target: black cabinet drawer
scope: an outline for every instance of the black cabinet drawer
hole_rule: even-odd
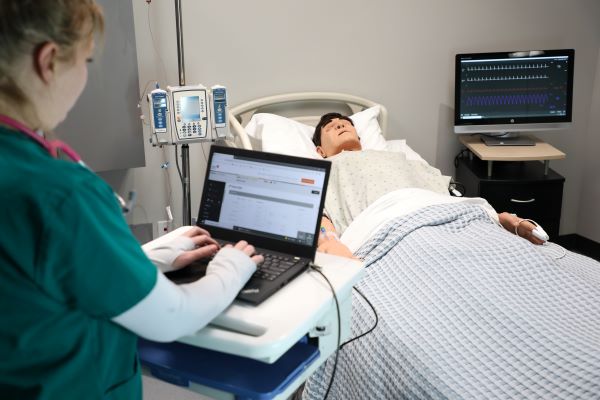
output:
[[[498,212],[507,211],[522,216],[527,216],[532,219],[546,217],[553,217],[560,216],[561,212],[562,198],[562,182],[556,182],[525,184],[506,184],[497,182],[480,182],[480,196],[486,199]]]
[[[559,232],[560,220],[554,217],[548,217],[532,218],[526,215],[523,217],[533,220],[543,227],[544,230],[546,231],[550,238],[550,240],[555,240],[559,236]]]
[[[552,239],[558,237],[562,204],[563,185],[565,180],[562,176],[551,169],[545,174],[543,163],[535,161],[531,162],[494,162],[492,176],[487,176],[487,163],[474,157],[473,159],[459,158],[456,171],[456,180],[464,185],[466,196],[473,197],[477,196],[486,199],[497,212],[507,212],[514,213],[523,218],[535,220],[543,227]]]

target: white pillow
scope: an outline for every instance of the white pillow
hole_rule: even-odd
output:
[[[258,113],[253,116],[245,129],[250,137],[261,142],[263,151],[292,155],[310,158],[320,158],[312,139],[315,128],[285,117],[266,113]],[[380,107],[375,106],[352,115],[351,117],[361,141],[362,149],[385,150],[386,142],[382,134],[378,119]]]
[[[254,115],[245,128],[246,131],[250,137],[261,142],[262,151],[312,158],[322,158],[316,151],[316,147],[312,141],[312,136],[314,128],[291,119],[273,114],[263,113],[259,113]]]
[[[380,111],[380,106],[375,106],[357,113],[350,117],[352,120],[360,138],[361,144],[363,150],[385,150],[386,146],[386,141],[382,134],[378,119]]]

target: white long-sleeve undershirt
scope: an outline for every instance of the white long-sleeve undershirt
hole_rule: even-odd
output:
[[[256,269],[255,263],[243,252],[234,248],[222,248],[207,267],[206,275],[197,281],[189,284],[176,285],[170,281],[157,268],[157,279],[154,287],[147,296],[134,306],[112,319],[116,323],[144,338],[155,341],[166,342],[175,340],[183,336],[193,334],[205,326],[229,305]]]

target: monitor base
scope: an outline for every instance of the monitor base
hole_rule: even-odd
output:
[[[535,141],[529,137],[525,136],[508,137],[498,136],[492,136],[480,134],[480,139],[484,142],[486,146],[535,146]]]

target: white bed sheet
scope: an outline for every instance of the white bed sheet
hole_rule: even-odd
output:
[[[340,239],[350,250],[354,253],[373,235],[387,223],[398,217],[402,216],[428,206],[442,204],[464,202],[481,206],[490,216],[494,220],[498,223],[498,218],[497,213],[491,205],[483,198],[476,198],[454,197],[433,192],[428,190],[413,188],[407,188],[394,191],[387,194],[378,199],[357,216],[344,232]]]

